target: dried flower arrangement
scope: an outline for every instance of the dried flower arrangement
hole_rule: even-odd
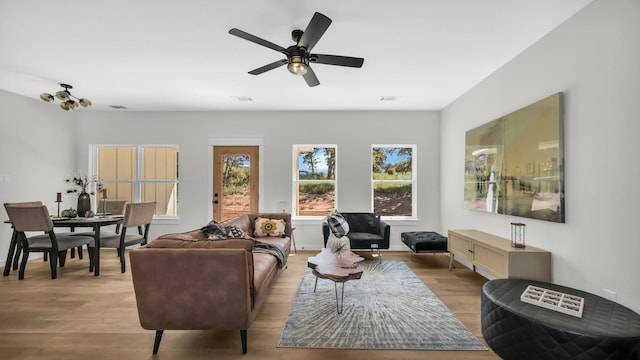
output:
[[[88,186],[92,183],[96,183],[100,191],[102,187],[102,183],[101,183],[95,178],[90,178],[85,174],[81,173],[65,180],[65,182],[70,184],[70,185],[75,187],[70,189],[65,192],[70,193],[77,193],[79,189],[81,193],[87,193]],[[91,191],[90,194],[95,196],[95,192]]]

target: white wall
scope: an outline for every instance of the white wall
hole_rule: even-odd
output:
[[[392,224],[391,249],[407,249],[400,241],[400,233],[418,228],[437,231],[440,224],[439,205],[440,130],[439,113],[435,112],[84,112],[79,114],[79,135],[76,150],[79,155],[78,166],[86,168],[88,163],[87,150],[90,144],[160,144],[165,143],[178,144],[180,148],[180,187],[179,200],[181,223],[177,225],[152,225],[152,237],[165,233],[190,230],[201,227],[209,221],[207,214],[211,203],[208,185],[208,138],[229,137],[241,138],[260,137],[264,138],[264,177],[262,181],[264,188],[262,210],[275,212],[278,200],[291,200],[292,182],[292,144],[337,144],[339,211],[370,211],[371,144],[418,144],[418,213],[420,221],[416,225]],[[296,222],[295,240],[298,249],[320,249],[323,245],[320,222]]]
[[[602,295],[604,287],[617,292],[619,302],[640,313],[640,282],[635,278],[640,272],[640,232],[637,225],[640,220],[640,198],[638,194],[640,167],[635,157],[640,153],[638,104],[640,95],[640,2],[636,0],[596,0],[533,46],[442,111],[442,208],[442,229],[474,228],[509,238],[511,221],[518,220],[526,223],[526,243],[552,251],[552,281]],[[566,223],[562,224],[463,210],[463,170],[465,131],[559,91],[565,92],[565,149]]]
[[[30,99],[0,90],[0,176],[9,176],[9,182],[0,184],[0,203],[30,201],[42,201],[48,208],[51,214],[57,214],[56,192],[62,192],[64,201],[61,205],[61,209],[75,207],[75,197],[64,194],[68,187],[64,180],[77,170],[75,166],[76,161],[75,144],[77,129],[77,113],[69,113],[62,110],[56,105]],[[0,228],[0,264],[4,265],[11,236],[11,225],[3,224]],[[3,221],[8,218],[3,207],[0,213]]]

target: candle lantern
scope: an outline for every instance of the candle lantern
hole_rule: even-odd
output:
[[[57,208],[57,216],[60,217],[60,204],[62,201],[62,194],[61,192],[57,192],[56,198]]]
[[[525,248],[525,223],[517,223],[511,222],[511,246],[517,248]]]

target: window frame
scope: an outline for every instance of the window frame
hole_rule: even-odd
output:
[[[301,182],[316,183],[333,183],[334,187],[334,208],[338,208],[338,144],[292,144],[292,186],[291,209],[292,219],[299,220],[305,220],[314,221],[326,219],[326,215],[298,215],[298,206],[297,199],[298,187]],[[335,152],[334,180],[299,180],[299,170],[298,166],[299,154],[298,148],[333,148]]]
[[[143,172],[144,148],[177,148],[180,154],[180,148],[178,144],[95,144],[91,146],[90,172],[96,178],[98,178],[98,153],[100,148],[136,148],[136,160],[135,179],[132,181],[128,180],[114,181],[107,181],[110,183],[116,183],[121,182],[132,183],[134,202],[140,202],[142,198],[142,188],[143,184],[154,183],[172,183],[176,185],[176,192],[177,196],[176,203],[179,203],[179,187],[180,181],[178,172],[176,180],[168,180],[159,179],[154,180],[144,179]],[[179,223],[180,217],[179,207],[177,215],[153,215],[153,221],[166,224]],[[175,165],[179,168],[179,162]]]
[[[371,205],[371,211],[374,212],[375,208],[375,183],[409,183],[413,186],[411,192],[412,198],[411,200],[412,212],[411,216],[388,216],[390,215],[381,216],[381,219],[393,221],[398,220],[418,220],[417,203],[418,198],[417,193],[418,176],[417,169],[417,144],[371,144],[370,155],[370,167]],[[411,169],[412,173],[411,180],[374,180],[373,163],[374,160],[373,153],[374,148],[412,148]]]

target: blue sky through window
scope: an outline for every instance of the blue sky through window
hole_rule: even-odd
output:
[[[321,173],[325,174],[328,172],[328,168],[326,156],[326,148],[317,148],[318,150],[315,155],[314,160],[316,158],[315,173]],[[300,172],[304,172],[311,173],[311,171],[307,163],[304,162],[304,156],[308,152],[300,152],[298,160],[298,168]]]

